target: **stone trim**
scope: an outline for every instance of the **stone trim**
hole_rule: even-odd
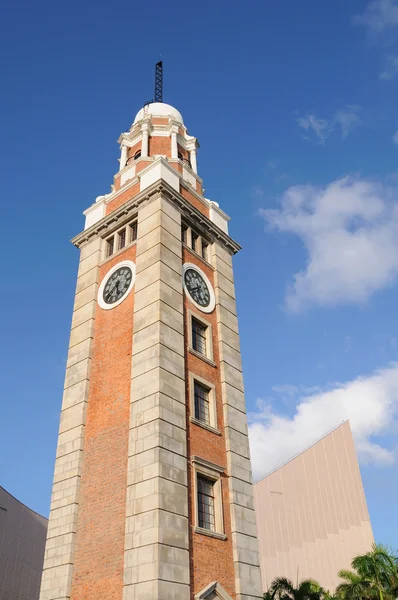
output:
[[[188,308],[187,314],[188,318],[188,347],[190,352],[199,358],[206,361],[213,366],[217,366],[213,359],[214,355],[213,350],[213,331],[211,323],[208,321],[201,315],[195,312]],[[200,323],[206,328],[206,354],[203,354],[193,349],[192,336],[192,320],[195,319]]]
[[[218,465],[217,464],[202,458],[196,455],[192,455],[191,460],[192,464],[196,464],[207,469],[209,469],[218,473],[221,474],[225,472],[225,467]]]
[[[217,425],[216,398],[216,392],[214,384],[196,374],[192,371],[189,371],[189,399],[191,419],[194,422],[212,431],[219,432]],[[208,391],[209,411],[210,423],[203,422],[195,417],[195,382],[196,382]]]
[[[226,249],[229,254],[234,254],[242,248],[231,237],[224,232],[207,217],[197,209],[179,193],[163,180],[159,180],[135,196],[120,207],[116,209],[96,223],[76,236],[71,241],[77,247],[81,247],[84,243],[97,236],[105,237],[109,235],[126,221],[136,216],[137,210],[145,205],[160,193],[166,199],[180,212],[186,222],[187,220],[190,226],[196,227],[201,226],[206,229],[206,234],[210,237],[212,242],[218,241]]]
[[[235,321],[237,325],[232,258],[221,245],[215,243],[213,256],[215,269],[215,285],[217,326],[219,339],[222,398],[224,418],[224,432],[226,441],[230,507],[231,511],[231,527],[235,577],[236,600],[257,600],[262,598],[262,586],[258,553],[258,545],[254,511],[252,478],[242,373],[239,344],[239,334],[228,327],[226,322]]]
[[[218,429],[209,425],[208,424],[201,421],[196,418],[191,416],[190,419],[191,422],[209,431],[218,435],[221,435],[221,431]]]
[[[198,534],[203,535],[224,541],[225,540],[227,539],[227,535],[223,533],[214,532],[210,530],[202,528],[198,526],[193,526],[193,531]]]
[[[211,582],[204,588],[194,596],[194,600],[204,600],[214,592],[221,600],[232,600],[231,596],[227,593],[220,583],[216,582]]]
[[[189,353],[202,360],[211,366],[215,368],[217,367],[217,364],[204,355],[197,351],[192,348],[188,348],[189,352]]]
[[[180,214],[157,188],[158,197],[152,196],[150,202],[140,208],[138,215],[138,228],[132,357],[129,446],[128,453],[125,541],[124,560],[124,600],[143,597],[158,600],[167,597],[176,597],[188,600],[190,593],[187,452],[184,354],[183,301],[181,277],[182,262]]]
[[[197,252],[190,246],[187,243],[183,242],[183,247],[185,248],[197,258],[201,260],[204,264],[212,270],[214,271],[214,268],[212,264],[208,260],[204,259],[202,255]],[[210,244],[208,249],[209,251],[211,250],[211,246]]]
[[[194,522],[192,526],[193,531],[213,537],[219,537],[219,539],[226,539],[224,531],[223,504],[223,500],[221,476],[225,471],[224,467],[218,465],[200,457],[194,455],[190,457],[193,470],[193,488],[192,493],[194,509]],[[209,530],[199,527],[198,500],[198,484],[197,486],[198,475],[202,475],[214,483],[214,502],[215,524],[216,531]]]

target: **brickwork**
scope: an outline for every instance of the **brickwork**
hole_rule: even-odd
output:
[[[127,155],[127,159],[134,157],[135,153],[142,148],[141,147],[142,142],[140,141],[133,145],[133,146],[128,148]]]
[[[140,192],[140,185],[138,181],[137,183],[130,187],[125,192],[121,192],[117,197],[109,202],[106,206],[106,213],[107,215],[114,210],[118,208],[122,205]]]
[[[82,247],[65,384],[41,600],[191,600],[215,580],[219,585],[208,598],[228,595],[234,600],[255,600],[260,594],[256,531],[252,501],[251,476],[231,256],[218,242],[209,246],[213,268],[181,243],[181,207],[165,190],[172,188],[208,218],[210,209],[192,190],[202,191],[191,170],[174,161],[153,160],[154,155],[171,156],[171,136],[154,135],[149,138],[149,157],[140,159],[115,176],[115,189],[125,189],[106,204],[106,216],[142,191],[153,186],[138,210],[138,242],[103,263],[100,236]],[[222,500],[217,509],[220,528],[215,532],[197,531],[195,470],[200,460],[209,462],[220,476],[215,485]],[[136,262],[135,289],[112,311],[97,307],[98,286],[111,268],[125,258]],[[211,314],[202,314],[183,293],[182,268],[184,261],[199,265],[213,284],[217,305]],[[193,374],[209,383],[215,400],[215,427],[203,427],[191,419],[191,387]],[[212,328],[213,360],[205,361],[189,350],[188,311],[205,318]],[[141,126],[137,124],[123,139],[127,146]],[[152,117],[152,126],[169,124],[168,118]],[[169,185],[160,192],[156,184],[162,178]],[[127,152],[131,157],[141,145],[141,141]],[[200,234],[205,217],[196,225]],[[115,226],[111,215],[107,225]],[[185,158],[189,152],[179,148]],[[211,235],[211,228],[204,235]]]
[[[189,152],[179,144],[178,145],[178,152],[182,155],[183,159],[189,159]]]
[[[194,488],[194,470],[189,466],[189,476],[190,484],[189,491],[191,567],[191,591],[192,597],[201,590],[211,581],[218,581],[233,598],[235,597],[235,576],[233,562],[227,464],[224,430],[224,424],[219,363],[218,340],[216,312],[205,315],[206,320],[211,324],[212,330],[213,359],[216,366],[211,365],[195,355],[189,352],[188,343],[189,336],[188,327],[190,323],[187,315],[189,310],[201,317],[205,316],[192,303],[186,295],[184,301],[186,380],[188,437],[188,456],[196,455],[209,461],[225,467],[226,471],[222,476],[222,496],[224,531],[227,540],[216,539],[208,536],[193,532],[193,526],[196,521],[194,501],[192,495]],[[220,435],[207,430],[195,423],[190,422],[190,408],[189,371],[215,385],[217,428],[221,431]],[[203,270],[214,286],[214,271],[194,253],[184,247],[183,252],[183,262],[191,262]]]
[[[181,238],[181,214],[160,196],[139,211],[138,222],[136,295],[135,299],[130,428],[125,547],[124,600],[164,600],[189,600],[188,509],[184,364]]]
[[[97,306],[92,355],[92,364],[85,434],[85,456],[80,495],[81,510],[78,517],[74,568],[71,600],[121,600],[123,587],[123,562],[126,501],[128,438],[129,426],[130,382],[133,324],[134,295],[132,291],[121,305],[111,310],[104,310]],[[115,264],[126,259],[135,261],[136,247],[133,245],[100,267],[100,282]]]
[[[196,196],[195,196],[185,187],[181,185],[180,194],[185,198],[194,206],[201,212],[207,216],[208,218],[209,214],[209,209],[207,205],[199,200]]]
[[[88,393],[91,367],[92,341],[94,330],[96,297],[99,278],[99,264],[101,257],[100,240],[96,239],[83,246],[81,251],[68,355],[58,441],[49,520],[40,595],[40,600],[66,600],[70,598],[75,546],[76,527],[80,503],[80,483],[83,461],[84,439]]]
[[[149,155],[152,156],[159,155],[163,155],[170,158],[171,156],[171,141],[170,137],[160,136],[151,136],[149,139]]]
[[[173,159],[169,162],[170,166],[171,166],[174,168],[181,174],[183,173],[183,168],[182,164],[178,161]]]
[[[163,118],[151,116],[151,122],[155,125],[167,125],[168,123],[168,118]]]
[[[136,165],[136,172],[137,174],[143,170],[148,167],[148,165],[152,163],[152,159],[150,158],[148,159],[141,159]]]

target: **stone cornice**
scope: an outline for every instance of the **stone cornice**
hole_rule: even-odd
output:
[[[135,196],[120,207],[116,209],[96,223],[73,238],[71,241],[76,247],[80,248],[84,243],[97,236],[106,236],[130,218],[134,217],[138,209],[153,198],[157,194],[162,193],[166,198],[170,202],[177,206],[184,218],[194,226],[201,226],[205,228],[208,237],[214,241],[223,245],[228,252],[234,254],[241,249],[238,243],[233,240],[229,235],[224,232],[205,215],[196,208],[178,192],[174,189],[164,180],[160,179],[149,187]]]
[[[212,470],[217,472],[221,474],[221,473],[225,472],[225,467],[219,465],[203,458],[192,454],[191,458],[191,462],[193,463]]]

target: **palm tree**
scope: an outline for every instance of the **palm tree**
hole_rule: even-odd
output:
[[[304,580],[295,588],[293,583],[289,579],[281,577],[274,579],[268,591],[263,596],[264,600],[322,600],[323,591],[317,582],[310,580]]]
[[[339,576],[345,581],[337,587],[338,594],[345,600],[362,600],[366,599],[373,600],[395,600],[398,586],[398,562],[396,557],[391,554],[385,546],[381,545],[373,544],[371,551],[366,554],[355,557],[351,564],[353,571],[345,570],[340,571]]]
[[[345,581],[339,585],[336,590],[337,596],[344,600],[363,600],[371,597],[369,596],[370,582],[364,579],[363,576],[352,571],[343,569],[339,571],[338,576]]]
[[[371,551],[365,555],[354,558],[352,562],[352,567],[360,574],[372,582],[371,588],[378,593],[374,595],[381,600],[395,597],[394,588],[396,585],[398,573],[398,563],[396,557],[390,554],[387,548],[380,544],[373,544]]]

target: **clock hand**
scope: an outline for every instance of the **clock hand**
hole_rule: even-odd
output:
[[[117,280],[108,292],[107,297],[108,299],[112,296],[113,292],[116,289],[114,288],[119,288],[118,287],[119,282]],[[118,290],[118,289],[116,291],[117,294]]]
[[[117,286],[118,282],[116,281],[109,290],[108,293],[108,294],[112,293],[113,289]]]

